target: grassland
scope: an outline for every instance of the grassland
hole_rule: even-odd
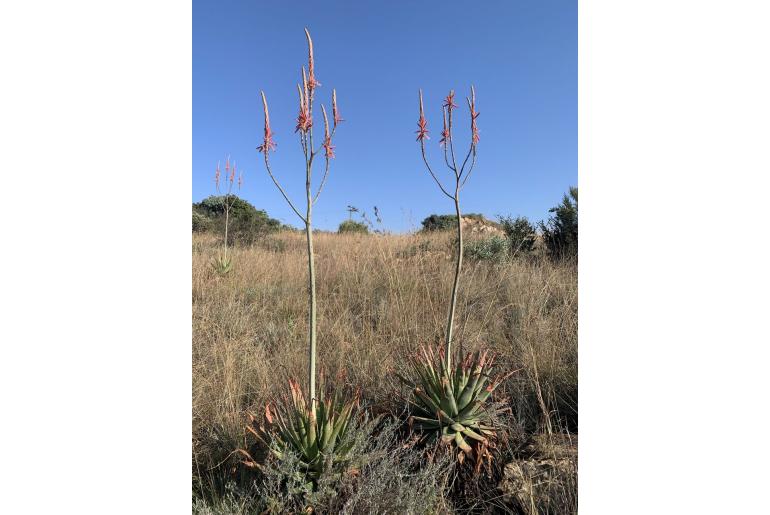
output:
[[[229,509],[211,507],[228,481],[244,482],[231,450],[248,446],[244,429],[247,412],[262,412],[265,403],[285,387],[287,378],[304,379],[307,365],[307,331],[306,258],[303,235],[284,231],[250,246],[232,248],[234,271],[223,278],[214,273],[209,263],[217,254],[219,242],[211,235],[194,235],[192,266],[193,374],[193,485],[196,496],[208,498],[199,512],[248,512],[247,504],[231,500]],[[573,477],[558,485],[556,499],[539,499],[540,491],[534,487],[529,508],[521,501],[505,504],[495,486],[503,475],[503,466],[537,443],[577,432],[577,267],[575,263],[554,263],[540,255],[501,262],[470,261],[463,271],[456,323],[457,344],[466,352],[483,346],[499,353],[504,367],[517,371],[500,387],[497,399],[508,403],[511,412],[504,422],[505,445],[498,447],[498,464],[474,492],[478,499],[463,499],[449,478],[441,507],[433,511],[509,511],[572,512],[576,507],[576,484]],[[395,374],[403,364],[403,358],[423,344],[439,344],[446,324],[447,297],[452,281],[452,234],[444,233],[375,236],[318,233],[315,244],[319,310],[318,341],[319,368],[327,376],[360,389],[364,403],[374,413],[398,418],[405,407],[398,394],[405,391]]]

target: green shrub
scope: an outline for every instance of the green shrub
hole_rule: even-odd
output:
[[[469,259],[478,261],[485,260],[483,261],[502,262],[507,258],[510,252],[510,245],[508,239],[498,236],[493,236],[489,238],[469,241],[464,244],[464,256]]]
[[[502,229],[505,233],[508,241],[510,253],[514,255],[531,252],[534,248],[536,240],[536,231],[534,226],[524,217],[519,217],[513,218],[509,216],[499,216],[498,219]]]
[[[339,234],[348,233],[352,233],[369,234],[368,226],[363,223],[352,220],[345,220],[339,225],[338,232]]]
[[[192,232],[205,232],[211,230],[212,224],[212,220],[206,216],[198,212],[194,211],[192,213]]]
[[[198,496],[195,500],[195,513],[210,515],[230,515],[252,513],[276,514],[289,513],[328,513],[348,514],[371,513],[452,513],[447,495],[452,469],[449,455],[445,453],[429,456],[431,449],[419,449],[398,439],[401,424],[374,419],[366,421],[351,420],[347,441],[352,443],[352,453],[358,457],[358,467],[345,474],[325,475],[314,485],[308,482],[303,463],[296,455],[287,454],[280,458],[272,456],[266,461],[256,481],[249,486],[240,487],[230,483],[224,494],[206,498]]]
[[[247,201],[233,195],[229,198],[232,202],[230,213],[228,236],[228,245],[237,241],[243,243],[250,244],[268,234],[278,231],[281,227],[281,223],[277,220],[269,217],[265,210],[258,210]],[[198,203],[193,203],[193,231],[213,231],[223,235],[225,220],[225,196],[211,196]]]
[[[540,221],[540,227],[543,234],[544,241],[550,256],[556,259],[577,257],[578,249],[578,187],[570,187],[569,193],[564,195],[561,203],[548,211],[555,214],[545,223]]]
[[[457,215],[440,215],[432,214],[424,219],[422,222],[422,230],[427,231],[438,231],[451,229],[457,226]],[[462,218],[474,219],[482,221],[486,221],[483,215],[476,213],[470,213],[466,214],[462,214]]]

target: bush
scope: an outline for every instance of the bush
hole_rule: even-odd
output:
[[[228,245],[238,241],[249,244],[268,234],[275,232],[281,228],[281,223],[277,220],[269,217],[264,210],[258,210],[247,201],[233,195],[227,200],[231,202],[228,235]],[[226,196],[211,196],[198,203],[193,203],[193,231],[213,231],[224,235],[225,213],[225,202]]]
[[[541,221],[540,226],[548,252],[554,259],[577,257],[578,249],[578,187],[570,187],[569,193],[564,195],[561,203],[548,211],[555,214],[545,223]]]
[[[513,218],[509,216],[499,216],[498,219],[502,229],[504,232],[508,241],[510,254],[514,255],[531,252],[534,248],[536,237],[535,227],[524,217]]]
[[[432,214],[422,221],[423,231],[438,231],[456,228],[457,224],[457,215],[440,215]],[[482,221],[486,220],[483,215],[476,213],[462,214],[462,218],[474,219]]]
[[[351,421],[349,434],[353,442],[353,451],[358,457],[359,466],[350,473],[324,476],[315,486],[309,483],[297,458],[289,453],[282,458],[271,457],[263,466],[261,472],[249,486],[230,483],[223,494],[195,498],[194,513],[210,515],[229,515],[251,513],[306,513],[311,506],[313,513],[447,513],[450,507],[445,497],[451,470],[451,463],[447,455],[429,458],[427,450],[419,450],[398,440],[400,424],[375,420]]]
[[[507,258],[510,252],[510,247],[509,240],[499,236],[493,236],[486,239],[469,241],[464,244],[464,256],[472,260],[483,260],[495,262],[502,262]]]
[[[212,220],[206,216],[198,212],[194,211],[192,213],[192,232],[205,232],[211,230],[212,224]]]
[[[367,226],[363,223],[352,220],[345,220],[339,225],[338,232],[340,234],[349,233],[353,233],[368,234],[369,231]]]

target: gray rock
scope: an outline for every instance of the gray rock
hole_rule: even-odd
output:
[[[504,500],[508,505],[517,506],[526,514],[554,513],[575,513],[577,505],[577,455],[576,442],[560,442],[551,438],[535,440],[531,445],[532,456],[526,459],[512,461],[504,467],[503,478],[497,486]]]

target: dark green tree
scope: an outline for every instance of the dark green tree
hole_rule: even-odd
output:
[[[512,255],[525,254],[531,252],[534,247],[536,239],[536,230],[526,217],[498,216],[498,220],[501,227],[505,234],[509,244],[509,250]]]
[[[577,257],[578,251],[578,187],[570,187],[569,193],[564,195],[561,203],[548,211],[555,214],[546,222],[540,222],[540,226],[546,246],[550,255],[555,259]]]

